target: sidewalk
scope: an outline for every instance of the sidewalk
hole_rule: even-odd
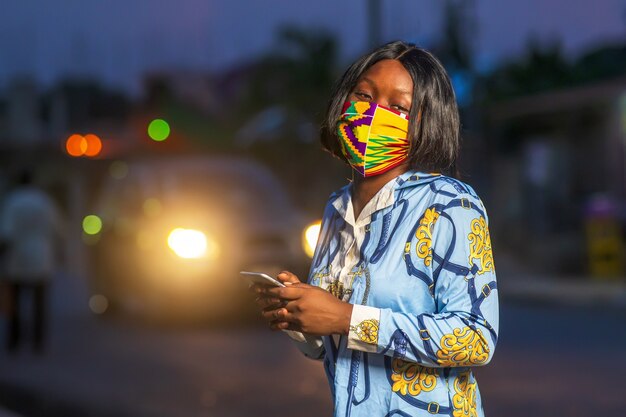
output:
[[[500,295],[504,298],[526,301],[547,303],[557,305],[564,305],[578,307],[592,307],[613,308],[626,310],[626,285],[623,281],[609,282],[594,281],[591,277],[527,277],[519,276],[499,286],[500,290]]]
[[[560,276],[532,273],[523,270],[521,266],[505,256],[501,256],[498,260],[497,269],[497,274],[499,294],[501,298],[524,302],[543,303],[557,306],[588,307],[610,308],[626,310],[626,277],[601,280],[590,276]]]

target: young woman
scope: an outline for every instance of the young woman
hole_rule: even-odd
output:
[[[471,186],[443,174],[453,166],[459,147],[459,116],[450,80],[440,62],[427,51],[406,43],[393,41],[352,63],[335,88],[322,129],[323,147],[353,167],[353,181],[331,195],[325,208],[321,230],[307,284],[286,270],[276,277],[288,285],[284,288],[254,287],[262,313],[273,329],[301,331],[308,339],[296,343],[306,355],[323,360],[333,395],[335,416],[483,416],[481,397],[471,368],[489,363],[494,352],[498,331],[498,305],[496,279],[486,210]]]

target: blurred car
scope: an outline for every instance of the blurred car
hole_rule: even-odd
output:
[[[265,272],[273,276],[285,268],[306,277],[319,225],[314,223],[307,229],[307,221],[295,210],[282,186],[267,168],[251,160],[237,157],[169,157],[165,158],[128,162],[126,171],[105,178],[94,213],[101,219],[101,229],[92,245],[93,292],[112,309],[155,316],[209,318],[230,315],[240,316],[255,308],[239,271],[244,270]]]

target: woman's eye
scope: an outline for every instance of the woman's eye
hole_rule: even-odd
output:
[[[372,99],[372,98],[369,94],[362,92],[355,92],[354,95],[360,99],[366,100],[368,101]]]
[[[404,113],[408,114],[410,110],[402,106],[398,105],[392,105],[391,107],[396,109],[401,112]]]

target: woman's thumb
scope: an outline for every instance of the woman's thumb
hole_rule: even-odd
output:
[[[292,273],[288,271],[282,271],[277,275],[277,279],[281,282],[287,285],[301,283],[301,282],[297,276]]]

